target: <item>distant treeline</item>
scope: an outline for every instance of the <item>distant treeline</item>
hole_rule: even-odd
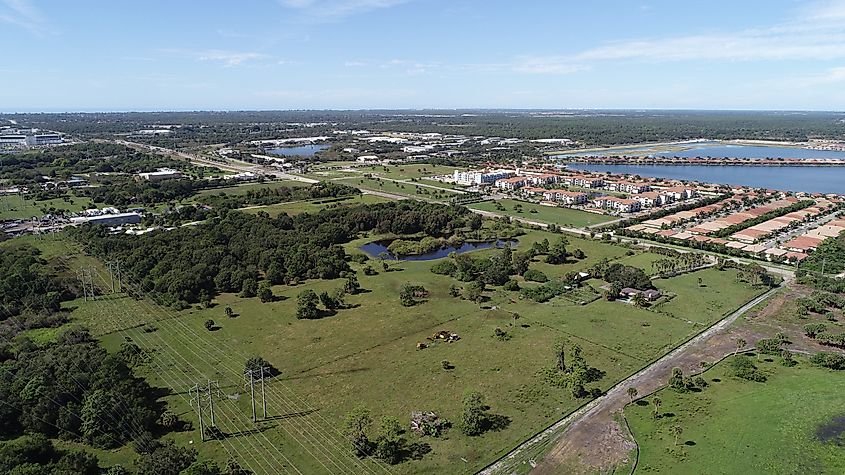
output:
[[[150,233],[140,236],[112,235],[102,226],[82,227],[75,231],[76,238],[93,254],[108,259],[119,259],[130,276],[163,303],[179,307],[192,303],[209,301],[217,292],[238,292],[263,277],[273,284],[308,279],[335,278],[350,270],[345,252],[340,245],[354,239],[359,232],[371,231],[401,235],[423,233],[433,236],[447,236],[467,225],[472,215],[466,208],[425,203],[408,200],[325,210],[315,214],[304,214],[293,217],[283,214],[275,218],[232,211],[203,225]]]
[[[590,145],[610,145],[651,141],[667,141],[703,138],[722,139],[762,139],[803,141],[812,138],[845,139],[844,114],[832,112],[808,112],[798,113],[763,111],[640,111],[622,110],[566,111],[539,114],[535,111],[517,110],[494,110],[404,111],[374,110],[370,111],[277,111],[57,114],[21,114],[15,117],[20,123],[85,136],[103,136],[163,125],[181,124],[168,135],[143,138],[149,143],[187,147],[204,144],[240,142],[250,140],[325,135],[337,128],[365,128],[371,130],[385,130],[510,137],[529,139],[552,138],[568,138]],[[290,127],[291,123],[326,123],[307,127]]]
[[[94,172],[112,172],[135,173],[154,170],[163,167],[183,167],[187,164],[158,155],[147,154],[121,145],[98,143],[79,144],[21,153],[4,155],[0,163],[0,179],[6,179],[21,184],[44,181],[43,176],[54,178],[67,178],[74,174]]]

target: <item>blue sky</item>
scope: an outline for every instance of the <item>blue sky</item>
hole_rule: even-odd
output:
[[[710,1],[418,0],[260,0],[230,1],[0,0],[0,42],[4,45],[0,76],[0,111],[394,108],[663,108],[845,110],[845,1],[750,0]]]

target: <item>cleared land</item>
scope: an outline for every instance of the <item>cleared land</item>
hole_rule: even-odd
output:
[[[266,188],[274,189],[284,187],[303,187],[308,186],[308,183],[292,180],[280,180],[276,181],[259,183],[250,183],[221,188],[210,189],[201,191],[192,197],[191,200],[195,201],[200,197],[224,193],[232,195],[238,195],[245,194],[250,191]]]
[[[58,211],[77,212],[92,207],[91,198],[72,196],[67,199],[60,198],[38,201],[21,197],[17,195],[8,195],[6,196],[0,196],[0,220],[7,219],[11,220],[18,219],[30,219],[34,217],[39,217],[52,211]]]
[[[727,360],[703,374],[709,385],[703,391],[680,394],[667,388],[655,394],[663,401],[659,411],[663,416],[656,419],[652,416],[652,398],[626,407],[625,414],[640,449],[637,472],[696,473],[730,474],[739,473],[845,473],[845,452],[840,444],[820,441],[817,432],[821,426],[843,416],[841,395],[845,388],[845,379],[835,372],[813,366],[803,360],[797,366],[789,368],[781,365],[779,359],[759,362],[752,359],[767,375],[769,380],[761,384],[730,377]],[[679,425],[683,432],[676,445],[670,429]],[[845,427],[841,425],[830,433],[841,438]]]
[[[582,211],[570,208],[545,206],[531,203],[507,199],[497,200],[505,209],[504,211],[496,209],[496,202],[488,201],[469,205],[470,208],[502,214],[560,226],[580,228],[613,220],[615,217]],[[522,206],[522,212],[516,212],[513,207],[518,204]]]
[[[309,212],[317,212],[322,209],[336,207],[342,207],[385,202],[390,200],[377,196],[371,195],[362,195],[358,196],[345,198],[331,198],[275,204],[266,206],[252,207],[242,210],[245,212],[251,213],[266,212],[272,217],[278,216],[282,212],[293,215]]]

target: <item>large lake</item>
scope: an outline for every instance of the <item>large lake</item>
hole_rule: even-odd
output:
[[[304,157],[312,156],[318,152],[329,148],[329,145],[323,144],[309,144],[311,145],[306,145],[287,147],[280,147],[266,150],[268,153],[285,156],[306,156]]]
[[[438,250],[418,255],[398,256],[398,260],[409,261],[427,261],[447,257],[450,253],[455,252],[459,254],[480,249],[493,248],[491,247],[502,248],[509,243],[513,247],[517,245],[517,240],[508,241],[500,240],[489,242],[465,242],[460,247],[446,246]],[[384,253],[390,254],[388,247],[392,241],[390,240],[381,240],[364,244],[358,248],[371,256],[376,257]]]
[[[678,165],[608,165],[569,163],[567,168],[599,172],[607,172],[639,175],[644,176],[699,181],[711,183],[738,185],[793,191],[845,194],[845,167],[817,167],[813,166],[801,167],[729,166]]]
[[[807,149],[797,147],[750,145],[741,145],[712,141],[686,144],[665,145],[636,145],[591,152],[579,152],[557,155],[553,156],[564,160],[566,156],[637,156],[662,157],[676,157],[693,158],[697,157],[734,158],[789,158],[838,159],[845,159],[845,152]],[[674,148],[682,148],[684,150],[662,151],[669,147]]]

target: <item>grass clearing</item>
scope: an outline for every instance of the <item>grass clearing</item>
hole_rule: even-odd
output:
[[[615,217],[569,208],[548,206],[508,199],[495,201],[486,201],[469,205],[470,208],[502,214],[565,227],[583,228],[589,225],[604,223],[616,219]],[[513,207],[518,204],[522,206],[522,212],[516,212]],[[496,209],[497,202],[506,209],[502,212]]]
[[[243,195],[250,191],[266,188],[275,189],[285,187],[308,187],[309,183],[293,180],[279,180],[277,181],[258,183],[249,183],[226,187],[203,190],[189,198],[190,201],[196,201],[201,197],[225,193],[231,195]]]
[[[732,281],[736,281],[739,273],[735,270],[720,271],[713,268],[709,268],[704,270],[680,275],[669,279],[662,279],[655,281],[655,285],[662,291],[677,294],[678,296],[666,302],[661,303],[653,307],[655,311],[667,313],[681,319],[685,319],[701,324],[709,325],[738,308],[741,304],[750,300],[763,290],[745,284],[727,285]]]
[[[777,358],[772,362],[758,362],[751,358],[769,377],[764,383],[741,380],[728,375],[728,360],[717,365],[702,376],[710,383],[702,392],[680,394],[669,389],[660,390],[656,395],[662,400],[660,411],[665,416],[655,419],[652,414],[651,396],[647,405],[631,404],[624,411],[640,449],[637,473],[657,472],[726,474],[745,473],[787,474],[796,473],[845,473],[845,450],[833,443],[822,443],[816,436],[817,427],[843,415],[841,395],[845,388],[845,378],[833,371],[812,366],[801,358],[799,365],[790,368],[782,366]],[[677,424],[683,431],[676,446],[670,429]]]
[[[0,197],[0,220],[30,219],[34,217],[39,217],[48,212],[62,211],[74,213],[90,208],[94,206],[89,197],[80,197],[73,195],[66,198],[58,198],[38,201],[17,195],[5,195]]]
[[[291,216],[303,213],[317,212],[323,209],[334,207],[343,207],[386,202],[391,200],[373,195],[366,194],[358,196],[339,198],[326,198],[313,200],[284,203],[258,207],[251,207],[242,210],[245,212],[255,214],[259,212],[267,212],[271,217],[275,217],[284,212]]]
[[[593,385],[605,390],[701,328],[669,316],[602,299],[583,306],[559,297],[544,305],[519,299],[518,294],[493,287],[484,292],[488,300],[481,305],[449,296],[449,286],[463,283],[429,272],[436,261],[410,261],[391,264],[397,270],[372,276],[357,275],[365,292],[346,298],[351,307],[319,320],[299,320],[295,318],[296,297],[303,289],[331,292],[344,281],[309,281],[296,286],[274,286],[278,301],[266,303],[229,294],[220,295],[212,308],[194,308],[177,312],[121,295],[107,296],[94,302],[72,301],[74,321],[90,326],[109,350],[116,350],[126,337],[153,353],[154,362],[141,368],[142,374],[154,384],[174,389],[165,399],[182,418],[197,423],[195,414],[183,396],[186,388],[201,380],[217,379],[227,395],[241,394],[240,399],[220,399],[217,424],[227,433],[246,433],[222,442],[199,443],[196,430],[167,436],[198,449],[201,457],[225,461],[230,451],[277,447],[304,473],[331,472],[332,462],[352,464],[349,448],[337,431],[346,413],[360,403],[368,407],[376,420],[385,415],[395,416],[406,426],[411,410],[432,410],[454,422],[460,419],[461,397],[465,390],[481,390],[493,413],[510,418],[504,429],[466,438],[456,427],[439,439],[410,435],[408,440],[429,443],[433,450],[420,461],[405,462],[392,468],[395,473],[473,473],[535,432],[585,402],[545,382],[539,372],[553,363],[552,348],[557,339],[568,338],[582,347],[587,362],[607,374]],[[241,372],[246,356],[260,354],[283,372],[268,385],[271,415],[279,417],[253,426]],[[589,267],[600,259],[623,257],[627,249],[613,244],[566,236],[572,249],[581,247],[587,258],[557,266],[536,262],[531,264],[553,276]],[[399,305],[399,288],[406,282],[422,284],[432,293],[425,302],[410,308]],[[416,345],[440,329],[456,332],[462,339],[454,343],[436,343],[421,351]],[[554,242],[561,235],[533,230],[519,238],[518,251],[544,238]],[[743,286],[727,271],[710,277],[715,286]],[[345,245],[348,252],[378,236],[370,236]],[[507,342],[493,338],[497,326],[512,336]],[[698,289],[678,284],[679,298]],[[211,318],[219,329],[209,332],[202,324]],[[225,306],[231,306],[237,318],[225,317]],[[493,255],[494,249],[475,251],[478,256]],[[443,370],[442,360],[449,360],[455,369]],[[252,468],[262,469],[264,462],[256,459]],[[97,286],[108,286],[102,273]],[[115,460],[132,455],[116,453]]]

